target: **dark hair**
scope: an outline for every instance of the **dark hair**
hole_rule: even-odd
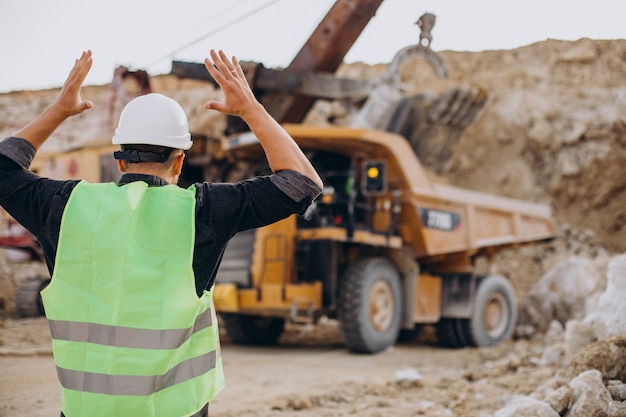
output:
[[[175,148],[156,145],[142,144],[123,144],[121,147],[121,152],[114,152],[114,158],[125,160],[129,163],[149,162],[170,163],[174,161],[170,157]]]

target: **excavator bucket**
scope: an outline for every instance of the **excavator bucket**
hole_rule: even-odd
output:
[[[487,101],[487,92],[479,86],[456,85],[448,79],[448,71],[444,62],[430,47],[432,36],[430,32],[434,24],[435,16],[427,13],[420,18],[417,23],[422,30],[418,44],[406,47],[397,52],[387,69],[387,74],[372,91],[368,99],[353,119],[353,126],[384,130],[400,134],[408,140],[423,165],[441,175],[447,170],[451,156],[465,129],[476,120]],[[418,83],[413,86],[407,85],[405,78],[408,75],[419,79],[421,74],[408,74],[404,67],[415,68],[419,71],[429,70],[436,77],[439,91],[429,91]],[[406,65],[416,60],[427,65]]]
[[[438,96],[426,93],[420,93],[401,99],[392,115],[389,125],[384,128],[389,131],[400,134],[408,140],[422,163],[438,173],[442,173],[446,171],[453,152],[465,128],[475,121],[480,111],[484,106],[487,100],[487,94],[482,88],[474,87],[451,86]]]

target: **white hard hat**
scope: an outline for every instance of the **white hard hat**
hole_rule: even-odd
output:
[[[112,144],[142,144],[164,146],[177,149],[189,149],[192,145],[191,136],[189,132],[187,117],[183,109],[175,100],[158,93],[151,93],[133,98],[122,111],[119,119],[118,126],[112,139]]]

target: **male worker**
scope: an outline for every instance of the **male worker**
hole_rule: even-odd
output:
[[[150,94],[133,99],[123,110],[112,142],[122,147],[115,155],[123,175],[118,184],[90,184],[84,181],[56,181],[40,177],[27,170],[37,150],[63,121],[94,106],[80,98],[80,89],[92,63],[91,51],[84,52],[73,67],[57,99],[44,112],[10,138],[0,142],[0,205],[40,240],[53,281],[42,293],[53,342],[53,351],[62,393],[62,417],[129,416],[208,416],[208,404],[224,384],[217,327],[211,292],[219,263],[226,244],[236,232],[272,223],[295,213],[303,213],[320,191],[323,183],[295,142],[255,99],[237,59],[212,50],[204,65],[223,91],[223,101],[207,101],[204,107],[243,118],[263,146],[273,174],[233,184],[198,183],[186,190],[175,185],[182,168],[185,150],[192,145],[184,112],[176,102],[160,94]]]

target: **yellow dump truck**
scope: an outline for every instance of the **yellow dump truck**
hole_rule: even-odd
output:
[[[237,234],[228,245],[217,275],[215,303],[231,340],[241,344],[272,344],[278,341],[286,322],[315,323],[322,316],[338,319],[348,350],[373,354],[412,334],[424,323],[436,324],[438,338],[443,345],[454,347],[495,345],[511,337],[516,323],[517,309],[515,293],[507,278],[499,275],[477,275],[474,263],[478,257],[489,257],[499,248],[550,239],[555,230],[550,208],[543,205],[471,191],[431,181],[407,140],[396,134],[376,130],[339,127],[319,127],[286,124],[286,128],[309,157],[326,184],[322,194],[304,216],[293,216],[269,226]],[[259,142],[248,131],[225,140],[223,148],[231,161],[236,161],[238,172],[261,174],[268,170]]]

